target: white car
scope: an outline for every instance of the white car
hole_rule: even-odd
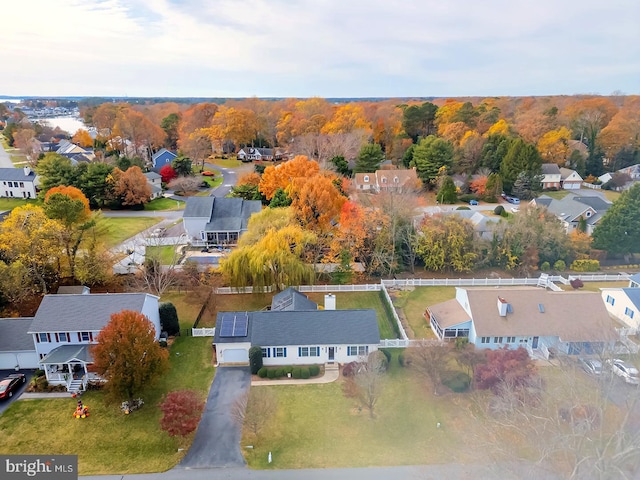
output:
[[[640,381],[638,369],[632,365],[619,359],[614,359],[609,362],[613,373],[622,378],[626,383],[634,385],[638,385]]]
[[[584,358],[580,358],[579,361],[583,369],[586,372],[593,375],[600,375],[602,372],[602,364],[599,360],[595,359]]]
[[[516,213],[519,212],[519,208],[517,207],[512,207],[511,210],[512,213]]]

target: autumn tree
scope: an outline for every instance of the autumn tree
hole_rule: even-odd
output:
[[[75,278],[75,262],[78,250],[85,234],[89,229],[95,226],[95,221],[90,218],[91,214],[88,200],[80,190],[74,187],[59,186],[51,189],[46,193],[43,206],[45,213],[48,217],[59,221],[62,227],[58,231],[67,258],[70,276]]]
[[[527,351],[522,347],[515,349],[504,348],[486,351],[486,362],[480,364],[475,368],[476,376],[475,381],[478,388],[483,389],[491,389],[495,394],[499,392],[501,387],[505,384],[511,387],[521,387],[526,385],[531,378],[537,374],[536,368]]]
[[[106,283],[111,276],[111,266],[115,261],[110,251],[101,243],[95,237],[86,243],[86,248],[78,254],[75,264],[75,279],[83,285],[92,286]]]
[[[571,132],[565,127],[560,127],[559,129],[550,131],[544,134],[537,143],[538,150],[544,162],[549,163],[554,163],[563,167],[570,154],[569,141],[571,138]]]
[[[202,184],[201,180],[195,177],[191,176],[181,176],[176,178],[169,182],[168,188],[178,194],[184,194],[190,192],[197,192]]]
[[[15,132],[13,136],[14,140],[14,146],[19,149],[20,149],[30,160],[34,152],[34,142],[36,133],[34,129],[28,128],[21,128]]]
[[[292,201],[291,206],[298,221],[303,228],[319,233],[329,231],[340,214],[341,208],[346,198],[334,183],[336,179],[328,175],[317,175],[309,178],[297,177],[286,191]]]
[[[407,350],[407,362],[414,371],[424,380],[428,381],[433,389],[435,395],[438,395],[438,387],[440,386],[443,373],[446,371],[447,359],[451,353],[451,349],[449,345],[443,342],[433,341],[422,341],[416,346]]]
[[[356,173],[372,173],[379,169],[381,164],[384,159],[384,154],[380,145],[378,144],[367,144],[362,147],[356,160],[355,166],[353,171]]]
[[[106,380],[105,389],[113,401],[123,398],[130,402],[146,388],[150,386],[169,368],[168,351],[160,346],[156,339],[158,334],[152,322],[144,315],[136,311],[125,310],[112,314],[109,322],[96,338],[96,343],[90,346],[90,350],[94,361],[93,365],[96,372]]]
[[[3,262],[5,261],[0,261],[0,296],[14,306],[19,310],[21,303],[31,297],[38,292],[37,285],[34,284],[28,265],[23,264],[21,260],[15,260],[8,263]]]
[[[31,284],[44,294],[48,293],[49,287],[57,280],[62,247],[60,241],[62,226],[58,221],[47,217],[42,207],[29,204],[14,208],[0,225],[0,258],[9,265],[19,261],[23,267],[19,271],[27,272]]]
[[[90,135],[88,131],[84,129],[78,129],[72,138],[72,142],[84,148],[88,148],[93,146],[93,139]]]
[[[135,110],[129,106],[125,106],[118,111],[113,128],[113,134],[122,138],[130,140],[136,155],[146,155],[155,149],[163,145],[166,136],[164,131],[158,126],[154,124],[142,113]]]
[[[434,136],[430,136],[420,141],[414,150],[411,165],[416,167],[417,174],[427,189],[431,186],[438,173],[439,169],[444,166],[451,168],[453,161],[453,146],[445,140]]]
[[[278,403],[277,398],[270,389],[263,387],[253,387],[246,394],[241,396],[236,399],[232,406],[231,415],[235,422],[249,431],[257,441],[259,435],[273,417],[274,412],[278,409]]]
[[[314,177],[321,171],[318,163],[304,156],[297,156],[292,160],[281,164],[268,166],[265,170],[260,180],[259,189],[266,199],[270,200],[279,188],[286,191],[295,178],[309,178]]]
[[[197,429],[204,406],[204,402],[197,392],[189,390],[172,391],[166,395],[160,405],[160,410],[163,415],[160,420],[161,429],[165,431],[171,436],[185,436],[193,432]]]
[[[171,165],[166,164],[160,169],[159,174],[161,175],[163,184],[164,183],[168,183],[172,181],[171,180],[175,179],[178,175],[177,173]]]
[[[632,188],[624,192],[605,213],[593,232],[593,248],[604,250],[613,255],[628,255],[640,252],[640,184],[635,184]]]
[[[461,272],[473,270],[477,255],[474,250],[474,244],[473,237],[474,233],[473,226],[469,221],[456,215],[425,217],[419,229],[420,234],[415,239],[415,247],[417,254],[424,262],[426,270],[437,271],[452,271]]]
[[[362,130],[367,132],[371,132],[371,125],[367,120],[362,106],[351,103],[337,107],[332,117],[322,128],[321,133],[330,134],[339,134],[350,133],[357,130]]]
[[[140,207],[149,201],[151,196],[151,188],[146,178],[139,167],[133,165],[125,173],[118,169],[114,169],[111,175],[111,182],[114,198],[117,203],[125,206]]]
[[[482,197],[486,194],[487,190],[487,186],[488,178],[485,174],[476,178],[471,181],[469,186],[471,191],[475,194]]]

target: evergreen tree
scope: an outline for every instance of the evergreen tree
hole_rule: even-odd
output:
[[[341,175],[345,177],[351,177],[352,173],[351,169],[349,168],[348,163],[342,155],[332,157],[330,161],[336,168],[336,171]]]
[[[379,169],[380,166],[385,157],[381,147],[379,144],[366,144],[361,149],[356,160],[354,171],[354,173],[372,173]]]
[[[520,172],[526,172],[530,178],[541,173],[542,160],[538,151],[535,145],[529,144],[521,139],[516,139],[510,145],[500,167],[500,172],[505,190],[510,193]]]
[[[437,194],[437,200],[442,204],[453,204],[457,201],[456,188],[452,178],[448,175],[443,178],[442,184]]]
[[[613,255],[626,255],[640,252],[640,184],[637,184],[630,189],[622,193],[618,200],[610,207],[599,222],[592,235],[594,248],[604,250]]]
[[[269,207],[272,208],[287,207],[291,205],[292,201],[287,194],[282,188],[278,188],[274,194],[270,203],[269,202]]]
[[[437,176],[440,168],[444,166],[448,167],[452,167],[454,150],[452,144],[444,139],[433,136],[429,136],[421,141],[415,148],[411,165],[416,167],[417,174],[427,188],[433,187],[433,182]]]

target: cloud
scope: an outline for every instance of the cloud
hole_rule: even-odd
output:
[[[5,49],[1,57],[16,73],[0,81],[0,94],[83,95],[212,96],[388,96],[556,93],[575,93],[583,89],[605,93],[618,89],[631,93],[640,92],[640,35],[636,24],[640,14],[640,4],[632,0],[593,1],[517,0],[386,1],[378,0],[98,0],[22,0],[4,8],[13,21],[4,23]]]

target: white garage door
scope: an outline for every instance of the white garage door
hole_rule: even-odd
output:
[[[0,370],[13,370],[17,363],[17,359],[15,353],[0,353]]]
[[[17,354],[19,367],[23,369],[36,369],[40,368],[39,361],[39,355],[35,352],[23,352]]]
[[[249,360],[248,351],[244,349],[225,349],[223,352],[223,356],[222,363],[225,364],[233,363],[234,364],[248,364]]]

